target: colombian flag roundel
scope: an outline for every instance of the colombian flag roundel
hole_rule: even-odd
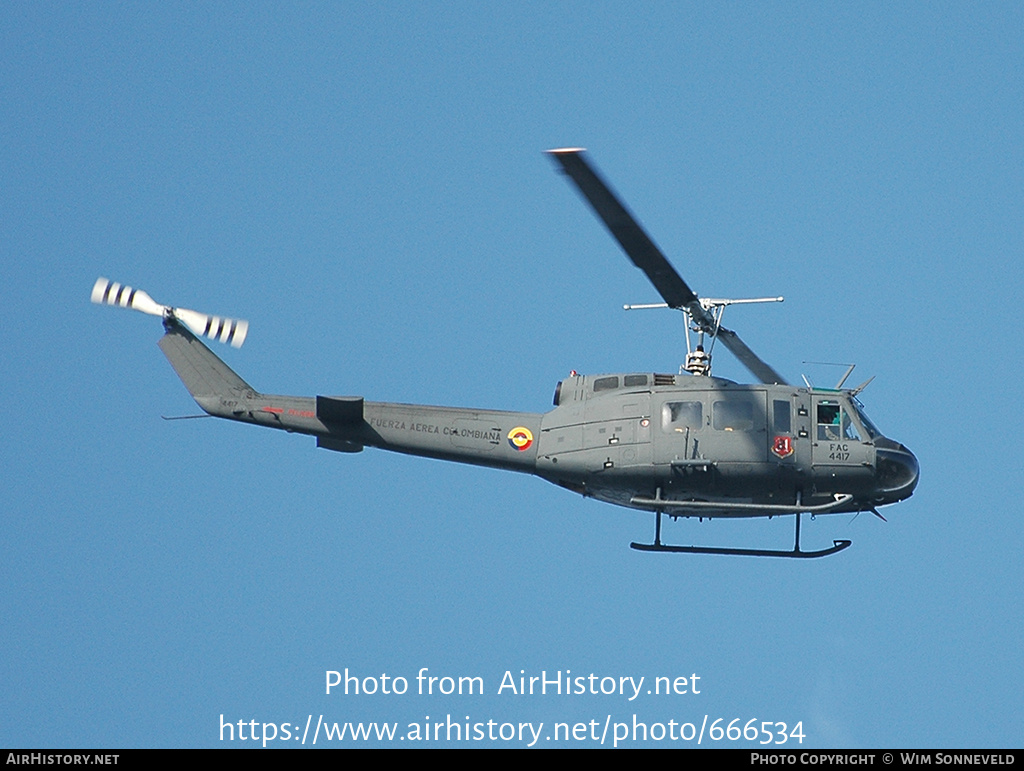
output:
[[[512,429],[508,435],[508,440],[511,447],[518,451],[525,451],[532,445],[534,437],[531,431],[525,427],[519,426]]]

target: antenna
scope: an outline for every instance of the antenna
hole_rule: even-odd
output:
[[[826,366],[846,366],[847,368],[842,376],[835,386],[833,390],[841,390],[846,381],[855,368],[856,364],[852,363],[851,364],[830,362],[814,361],[804,361],[803,364],[812,364]]]

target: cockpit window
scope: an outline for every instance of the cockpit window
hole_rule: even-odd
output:
[[[866,415],[862,406],[854,397],[851,402],[861,424],[872,439],[882,436],[881,432],[877,428]]]
[[[618,388],[618,376],[610,376],[612,377],[597,378],[593,384],[593,388],[594,392],[597,392],[605,390],[610,390]]]
[[[860,437],[855,426],[838,401],[822,399],[817,406],[817,439],[824,441],[838,441],[845,439],[859,441]]]
[[[647,386],[648,382],[648,375],[626,375],[624,378],[624,386],[626,387]]]

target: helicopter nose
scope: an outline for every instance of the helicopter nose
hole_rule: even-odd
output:
[[[881,493],[888,499],[892,501],[903,500],[912,494],[918,482],[920,469],[916,456],[907,448],[900,443],[896,448],[876,449],[877,477]]]

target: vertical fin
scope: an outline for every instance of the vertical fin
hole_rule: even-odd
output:
[[[190,332],[172,319],[165,324],[167,331],[158,343],[161,349],[190,393],[202,407],[200,398],[214,396],[237,396],[245,392],[256,391],[232,370]]]

